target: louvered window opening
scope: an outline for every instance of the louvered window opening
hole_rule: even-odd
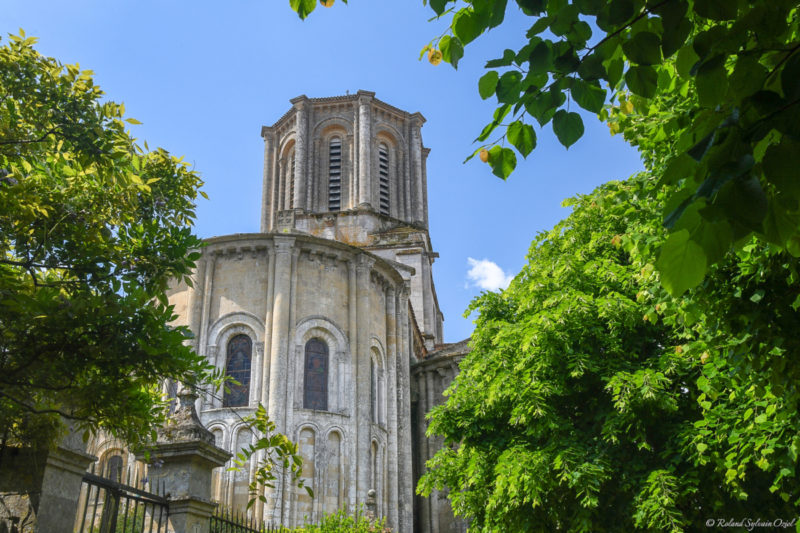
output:
[[[388,151],[386,145],[381,145],[379,148],[379,173],[380,183],[379,187],[380,199],[380,212],[385,215],[389,215],[390,210],[389,197],[389,164]]]
[[[290,166],[290,170],[288,178],[290,194],[289,203],[288,209],[293,209],[294,207],[295,178],[295,154],[293,151],[291,155]]]
[[[329,172],[328,207],[330,211],[339,211],[341,207],[341,190],[342,156],[342,145],[340,139],[336,138],[330,141],[329,148]]]

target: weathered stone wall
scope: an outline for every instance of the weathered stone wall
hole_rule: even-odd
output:
[[[224,407],[218,390],[200,401],[200,417],[222,447],[235,453],[252,438],[240,421],[261,401],[280,430],[299,443],[305,462],[303,478],[319,497],[311,499],[302,491],[281,486],[269,494],[269,504],[255,511],[277,522],[293,526],[346,506],[351,509],[365,502],[368,489],[376,489],[379,513],[401,531],[411,531],[411,442],[399,443],[399,427],[409,427],[410,413],[399,393],[398,378],[408,382],[410,348],[407,338],[397,335],[397,324],[407,322],[408,282],[414,271],[388,262],[359,248],[298,233],[237,235],[209,240],[197,267],[203,274],[193,288],[174,289],[170,298],[199,304],[187,304],[186,309],[202,316],[188,318],[187,323],[197,324],[198,350],[221,369],[225,368],[228,342],[237,334],[246,334],[254,344],[248,405],[240,407]],[[312,339],[321,339],[328,348],[327,407],[323,409],[304,408],[304,374],[305,346]],[[214,480],[217,497],[229,505],[244,506],[246,499],[246,479],[219,470]],[[402,513],[397,502],[404,502]]]
[[[426,438],[428,422],[424,416],[434,407],[446,401],[443,393],[450,385],[459,371],[458,364],[469,351],[468,340],[444,346],[427,354],[427,358],[415,364],[412,369],[412,384],[414,435],[414,482],[415,486],[425,469],[425,464],[444,444],[441,437]],[[434,491],[428,499],[416,495],[415,504],[414,530],[420,533],[465,533],[467,525],[465,521],[455,518],[445,491]]]

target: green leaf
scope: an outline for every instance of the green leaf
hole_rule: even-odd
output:
[[[781,86],[785,99],[794,100],[800,97],[800,55],[796,51],[785,63],[781,72]]]
[[[733,71],[729,79],[729,83],[731,88],[738,98],[744,98],[753,94],[761,89],[768,73],[766,69],[761,65],[756,56],[752,55],[743,55],[738,57]]]
[[[678,183],[679,180],[693,176],[698,164],[689,156],[685,152],[677,156],[670,159],[662,176],[659,183],[663,185],[672,185]]]
[[[687,290],[699,284],[705,276],[707,267],[705,254],[702,248],[690,239],[689,232],[684,229],[670,234],[667,240],[661,248],[656,265],[659,272],[662,285],[670,294],[676,297],[681,295]]]
[[[301,19],[305,19],[311,12],[313,12],[316,6],[316,0],[290,0],[290,6],[298,15]]]
[[[649,32],[639,32],[633,36],[633,38],[625,42],[622,46],[624,52],[627,58],[632,62],[642,65],[652,65],[660,63],[661,59],[661,42],[659,38],[655,33]]]
[[[679,76],[686,78],[690,77],[690,73],[694,66],[699,61],[699,57],[691,45],[679,49],[675,64]]]
[[[795,200],[800,202],[800,180],[797,175],[800,168],[800,144],[784,137],[780,144],[770,146],[765,152],[762,163],[764,174],[768,182],[775,186],[781,193]]]
[[[783,247],[787,246],[788,241],[797,235],[800,228],[800,214],[795,210],[787,208],[778,198],[772,198],[769,203],[766,215],[763,222],[764,234],[767,240],[779,246]]]
[[[548,72],[552,67],[552,53],[550,45],[546,42],[542,41],[535,46],[531,52],[528,58],[531,70],[544,72]]]
[[[516,0],[518,5],[522,9],[525,14],[530,16],[534,15],[538,15],[543,12],[545,8],[546,2],[545,0]]]
[[[586,81],[592,81],[602,79],[607,79],[608,76],[604,67],[602,59],[598,54],[593,53],[583,59],[577,70],[578,74]]]
[[[487,61],[484,68],[496,68],[501,67],[508,66],[512,65],[516,58],[516,53],[510,49],[505,49],[504,53],[502,58]]]
[[[467,8],[463,8],[454,15],[451,26],[454,36],[460,39],[461,43],[465,45],[471,42],[481,34],[488,24],[488,20],[475,13],[472,9]]]
[[[561,144],[567,148],[576,142],[584,134],[584,127],[580,115],[574,112],[568,112],[565,110],[558,110],[553,117],[553,130]]]
[[[580,79],[575,79],[572,85],[571,93],[576,102],[583,108],[594,113],[598,113],[602,110],[606,95],[606,91],[598,85],[585,82]]]
[[[739,1],[735,0],[727,0],[723,1],[715,0],[694,0],[694,11],[702,17],[713,20],[718,21],[735,20],[737,17]]]
[[[696,77],[696,86],[699,102],[702,107],[713,108],[721,102],[728,88],[727,73],[725,66],[725,58],[722,54],[702,63],[698,69]]]
[[[479,93],[482,99],[487,99],[495,93],[499,77],[497,71],[489,71],[479,79]]]
[[[500,77],[496,87],[496,92],[497,98],[500,103],[513,104],[517,102],[519,98],[520,88],[520,82],[522,79],[522,74],[515,70],[505,72],[501,77]]]
[[[525,157],[536,147],[536,137],[534,129],[529,125],[516,120],[507,128],[507,137],[510,143]]]
[[[540,126],[546,125],[553,117],[556,111],[566,100],[566,96],[560,91],[555,86],[552,90],[539,93],[534,95],[526,96],[524,104],[527,112],[539,122]]]
[[[625,75],[625,80],[628,87],[634,94],[647,98],[651,98],[655,95],[657,87],[657,75],[655,70],[649,66],[631,66]]]
[[[450,0],[430,0],[430,5],[433,10],[437,15],[441,15],[444,12],[446,5]]]
[[[494,146],[489,151],[489,158],[488,162],[492,169],[493,174],[505,180],[513,171],[516,166],[516,156],[512,149],[498,146]]]
[[[459,60],[464,56],[464,50],[461,41],[456,37],[450,38],[450,36],[443,36],[439,43],[439,46],[442,53],[442,58],[449,63],[455,68],[457,68]]]
[[[622,78],[624,67],[624,60],[617,58],[603,62],[607,72],[607,79],[611,88],[616,88]]]

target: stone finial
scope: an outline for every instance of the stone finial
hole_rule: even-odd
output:
[[[195,409],[195,405],[198,395],[193,387],[184,386],[178,394],[179,406],[164,426],[158,430],[158,443],[194,441],[202,441],[212,445],[215,440],[213,434],[203,426]]]

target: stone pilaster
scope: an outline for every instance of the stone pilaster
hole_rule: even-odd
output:
[[[296,110],[295,156],[295,173],[293,177],[295,185],[294,190],[294,202],[291,208],[297,208],[306,209],[306,188],[308,159],[307,154],[309,142],[308,135],[308,121],[310,110],[307,97],[305,95],[290,100]]]
[[[264,233],[268,232],[274,225],[274,214],[275,206],[272,200],[276,178],[272,161],[276,159],[275,150],[275,134],[272,127],[262,126],[261,135],[264,140],[264,163],[262,189],[262,203],[260,231]]]
[[[413,221],[424,224],[425,219],[424,206],[425,198],[422,155],[422,145],[420,129],[425,120],[420,113],[415,113],[410,116],[412,121],[411,128],[411,153],[412,183]]]
[[[157,442],[149,448],[150,460],[160,464],[159,468],[151,468],[148,473],[154,486],[162,486],[169,497],[169,528],[171,533],[209,533],[209,519],[216,505],[212,500],[212,470],[225,464],[232,454],[214,445],[214,435],[202,426],[194,406],[197,396],[190,388],[185,388],[180,394],[180,405],[168,423],[163,428],[159,429]],[[142,455],[136,458],[142,460]]]
[[[370,276],[375,259],[363,253],[357,259],[356,267],[357,279],[357,301],[356,310],[358,327],[355,354],[355,374],[357,404],[356,408],[357,446],[356,464],[357,476],[357,499],[362,502],[366,499],[366,491],[371,488],[370,483],[370,437],[369,430],[371,422],[371,413],[370,390],[371,386],[370,373],[370,330],[369,326],[371,319],[369,299],[372,286]]]
[[[371,162],[372,126],[371,105],[374,93],[366,91],[358,91],[358,122],[359,166],[358,171],[359,181],[358,204],[372,204]]]
[[[194,336],[190,343],[198,353],[201,348],[199,334],[201,327],[204,288],[205,284],[206,259],[202,257],[196,263],[196,267],[192,277],[194,286],[189,289],[188,311],[189,315],[188,325]]]
[[[291,237],[276,236],[274,240],[275,252],[275,267],[272,310],[272,332],[271,337],[268,415],[276,425],[276,431],[286,433],[289,429],[286,424],[288,373],[289,328],[292,268],[292,251],[295,239]],[[283,501],[286,497],[285,490],[280,475],[272,492],[270,507],[267,511],[271,516],[271,520],[282,523]]]
[[[397,401],[389,401],[387,407],[388,451],[388,508],[388,526],[397,529],[398,521],[397,507],[392,503],[398,501],[398,464],[397,459],[398,437]],[[398,322],[396,297],[394,288],[390,286],[386,292],[386,309],[387,361],[386,368],[387,398],[392,399],[397,398],[397,367],[396,362],[397,358]]]
[[[398,505],[398,532],[411,532],[413,527],[413,484],[410,401],[410,366],[411,340],[409,334],[408,300],[410,292],[410,283],[406,281],[397,298],[397,312],[399,329],[401,333],[396,364],[397,371],[398,445]]]

